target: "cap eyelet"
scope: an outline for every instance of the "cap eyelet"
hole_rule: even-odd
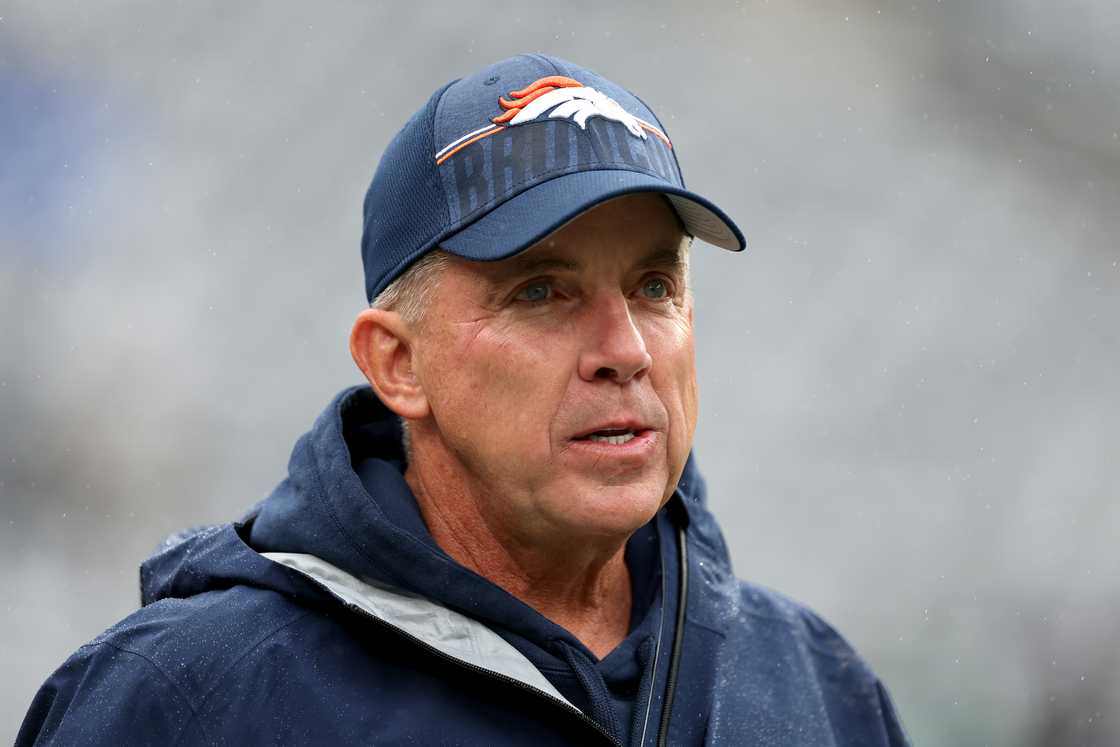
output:
[[[495,75],[488,78],[484,81],[484,85],[489,86],[493,85],[500,80],[500,76]]]

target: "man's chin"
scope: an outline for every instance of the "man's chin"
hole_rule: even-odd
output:
[[[562,508],[561,517],[574,533],[590,536],[615,537],[623,541],[653,518],[664,502],[665,484],[655,485],[639,483],[622,485],[604,485],[582,486],[579,490],[568,493],[570,499]]]

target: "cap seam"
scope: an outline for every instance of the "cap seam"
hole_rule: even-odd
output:
[[[533,58],[551,68],[559,75],[567,75],[568,71],[563,70],[551,59],[545,55],[538,53],[525,53],[525,55]]]
[[[438,118],[443,99],[451,87],[462,79],[458,78],[447,83],[439,94],[434,107],[429,123],[429,141],[432,145],[431,147],[436,147],[435,127],[436,119]],[[436,181],[442,197],[442,204],[450,221],[450,210],[448,207],[449,198],[442,178],[440,177],[437,165],[436,174]]]
[[[670,142],[674,142],[669,134],[668,130],[653,109],[637,94],[632,92],[630,92],[648,112],[652,114],[656,123],[660,127],[661,131]],[[675,148],[671,148],[670,151],[676,168],[677,176],[683,186],[687,187]]]

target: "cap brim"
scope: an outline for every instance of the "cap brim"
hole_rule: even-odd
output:
[[[593,170],[569,173],[536,185],[503,203],[440,243],[442,248],[454,254],[473,260],[498,260],[514,255],[528,248],[585,211],[604,201],[626,194],[652,192],[666,195],[690,235],[727,250],[742,251],[747,247],[742,232],[724,212],[705,198],[653,176],[638,172],[618,170]]]

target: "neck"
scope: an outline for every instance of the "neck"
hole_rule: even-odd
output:
[[[539,534],[508,527],[485,511],[485,504],[455,472],[436,464],[411,462],[404,476],[415,496],[422,515],[436,543],[457,562],[493,582],[575,636],[600,659],[622,642],[628,632],[631,603],[630,575],[624,560],[626,537],[612,539],[556,536],[546,531]]]

